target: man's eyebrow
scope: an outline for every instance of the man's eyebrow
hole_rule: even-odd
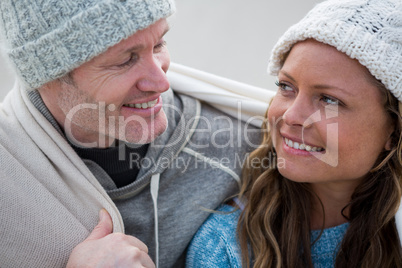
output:
[[[135,45],[137,46],[130,47],[126,49],[122,52],[124,54],[134,51],[143,49],[145,47],[141,44],[139,45]],[[163,38],[166,33],[170,30],[170,29],[169,25],[160,36],[159,39],[159,40]]]

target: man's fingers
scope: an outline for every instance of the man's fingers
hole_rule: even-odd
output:
[[[111,217],[108,212],[103,208],[99,213],[99,221],[98,225],[94,227],[93,231],[90,234],[85,241],[99,239],[105,237],[113,232],[113,223]],[[114,240],[117,239],[122,242],[124,241],[130,245],[131,245],[148,254],[148,248],[142,241],[135,237],[122,234],[123,233],[115,233],[112,235]]]
[[[142,241],[135,237],[131,236],[126,236],[126,240],[127,239],[129,244],[133,246],[146,253],[148,253],[148,248]]]
[[[112,233],[113,229],[113,223],[111,218],[109,214],[105,209],[101,209],[99,213],[99,221],[98,225],[94,228],[90,235],[87,237],[86,241],[89,240],[93,240],[102,238],[106,236],[111,233]]]
[[[139,267],[154,268],[155,265],[149,255],[147,246],[140,240],[135,237],[121,233],[113,233],[113,222],[108,212],[103,208],[99,213],[99,222],[87,238],[75,248],[70,256],[69,262],[67,267],[76,267],[76,264],[88,263],[88,267],[98,266],[96,267]]]
[[[131,263],[133,264],[133,267],[140,267],[151,268],[155,268],[155,265],[149,255],[142,250],[137,247],[130,247],[129,250],[131,251],[132,259]]]

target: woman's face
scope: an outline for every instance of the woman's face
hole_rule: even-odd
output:
[[[308,40],[296,44],[292,49],[278,75],[278,92],[271,103],[268,113],[273,143],[277,153],[279,172],[288,179],[299,182],[322,183],[340,183],[354,187],[361,181],[374,165],[380,153],[390,147],[390,136],[393,130],[392,123],[383,106],[383,99],[380,91],[376,86],[369,82],[367,69],[356,61],[332,47],[313,40]]]

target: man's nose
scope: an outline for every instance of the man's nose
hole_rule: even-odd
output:
[[[137,88],[143,91],[151,91],[163,93],[169,89],[170,85],[166,75],[170,63],[170,59],[165,57],[161,58],[151,57],[153,58],[146,61],[145,68],[142,69],[144,73],[141,79],[137,83]]]

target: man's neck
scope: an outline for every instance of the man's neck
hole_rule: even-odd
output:
[[[141,145],[129,145],[123,142],[112,140],[109,147],[105,149],[97,148],[88,148],[75,144],[68,139],[59,125],[43,101],[38,91],[32,91],[27,94],[33,104],[64,138],[66,139],[81,158],[91,160],[101,167],[113,180],[118,188],[127,185],[135,180],[140,168],[140,164],[141,160],[146,154],[149,144]]]

